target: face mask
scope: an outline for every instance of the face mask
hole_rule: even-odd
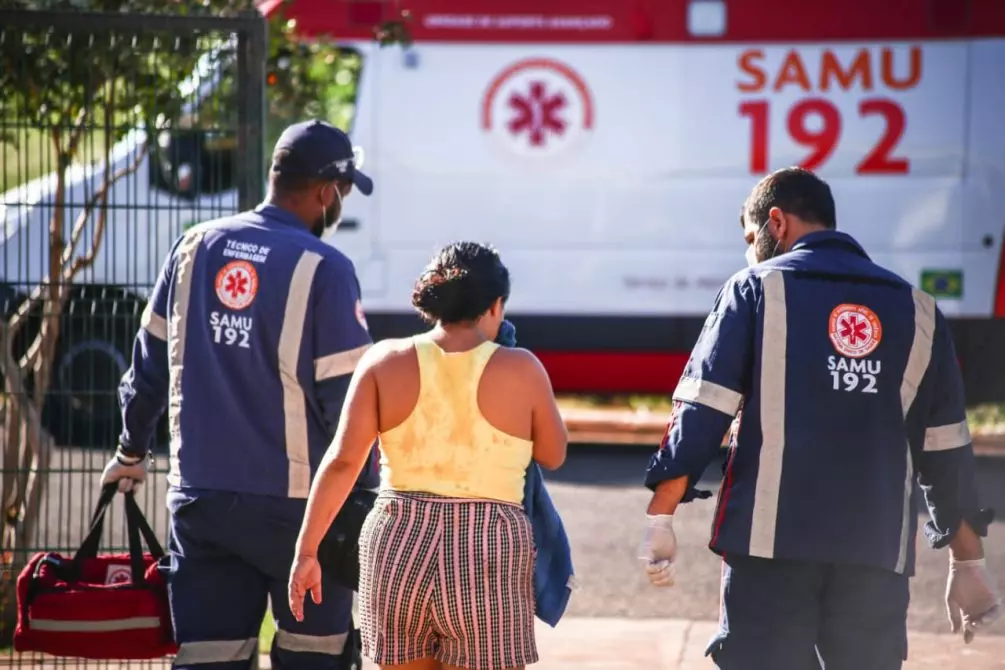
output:
[[[323,213],[327,228],[335,229],[340,224],[342,219],[343,199],[339,187],[335,185],[334,190],[338,203],[337,215],[333,219],[329,221],[327,211],[323,205]]]
[[[745,256],[748,267],[775,257],[780,255],[780,240],[776,240],[769,234],[767,244],[762,244],[762,234],[770,221],[766,221],[758,230],[753,241],[748,247],[745,253]],[[775,242],[773,246],[769,246],[771,241]]]
[[[322,238],[329,229],[335,230],[342,219],[342,209],[343,199],[338,186],[333,186],[336,197],[338,201],[337,214],[333,220],[329,220],[328,211],[322,200],[321,206],[322,208],[322,216],[316,223],[312,231],[316,237]]]

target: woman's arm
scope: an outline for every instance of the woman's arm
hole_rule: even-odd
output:
[[[532,353],[528,352],[528,357],[531,362],[530,370],[533,382],[529,386],[533,391],[532,422],[533,459],[546,469],[555,470],[563,464],[566,457],[568,437],[567,430],[557,405],[550,379],[544,367]]]
[[[378,406],[377,387],[373,369],[378,357],[375,351],[380,348],[374,345],[361,359],[351,379],[334,440],[325,454],[312,484],[304,519],[296,545],[296,555],[315,557],[320,543],[351,490],[367,460],[378,432]]]

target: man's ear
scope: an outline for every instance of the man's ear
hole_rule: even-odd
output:
[[[314,185],[314,199],[322,205],[326,207],[330,205],[328,201],[329,193],[327,192],[330,185],[328,182],[320,181]]]
[[[769,208],[769,221],[773,223],[772,227],[775,239],[780,241],[785,239],[788,232],[788,222],[786,214],[777,206]]]

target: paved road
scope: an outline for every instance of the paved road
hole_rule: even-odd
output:
[[[677,586],[670,590],[651,589],[635,558],[649,495],[640,483],[651,450],[620,446],[608,448],[583,446],[573,451],[562,469],[550,477],[549,490],[561,512],[573,544],[574,558],[581,589],[574,594],[569,613],[576,616],[651,617],[686,619],[716,619],[718,612],[718,584],[721,563],[707,548],[714,501],[709,500],[681,506],[675,525],[680,546]],[[909,623],[914,631],[947,632],[943,601],[947,556],[946,552],[934,552],[920,541],[918,573],[914,581]],[[1005,459],[979,459],[980,478],[978,486],[986,503],[1005,513]],[[1005,523],[995,523],[986,543],[991,567],[1005,593]],[[706,476],[708,486],[715,488],[721,471],[712,466]],[[988,632],[1005,635],[1005,621],[999,621]]]
[[[684,506],[678,513],[676,528],[681,547],[677,586],[671,590],[650,589],[635,559],[648,493],[639,483],[651,450],[621,446],[609,448],[585,446],[573,449],[565,466],[557,473],[549,474],[549,488],[561,512],[572,540],[580,588],[574,595],[569,614],[575,616],[696,619],[709,620],[717,617],[720,562],[706,549],[713,505],[711,499]],[[85,530],[96,493],[94,482],[107,457],[99,452],[63,449],[57,453],[51,467],[64,471],[53,475],[38,546],[76,548]],[[942,633],[947,629],[942,598],[947,555],[919,545],[919,570],[915,579],[910,621],[913,630]],[[981,459],[979,487],[987,503],[1005,513],[1005,459]],[[155,477],[145,489],[141,500],[153,525],[163,537],[166,531],[163,477]],[[987,542],[989,562],[1005,592],[1005,523],[995,524]],[[115,509],[114,542],[122,547],[121,510]],[[716,466],[710,469],[707,485],[715,488]],[[1005,635],[1005,620],[992,627],[992,632]]]

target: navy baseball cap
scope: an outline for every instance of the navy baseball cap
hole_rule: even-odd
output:
[[[344,179],[352,182],[364,196],[373,192],[373,181],[358,169],[362,163],[362,151],[354,146],[347,134],[329,123],[319,120],[312,120],[294,124],[286,128],[276,143],[273,153],[271,170],[276,173],[294,175],[327,180]]]

